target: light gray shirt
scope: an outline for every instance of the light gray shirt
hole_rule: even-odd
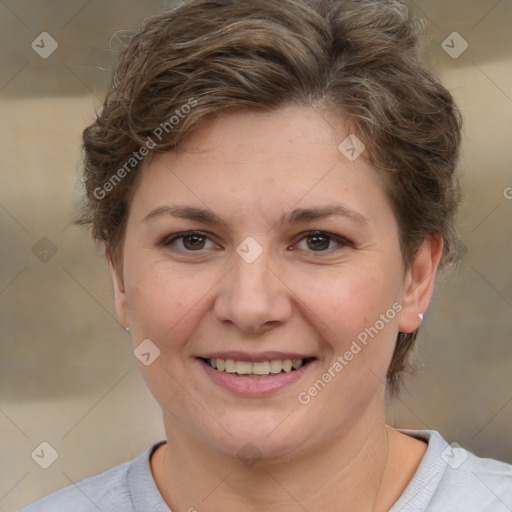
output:
[[[390,512],[512,512],[512,465],[490,459],[480,458],[455,444],[450,445],[434,430],[410,430],[398,429],[403,433],[427,441],[428,448],[414,476]],[[133,460],[117,466],[105,472],[53,493],[25,508],[20,512],[172,512],[159,493],[150,468],[150,456],[163,441],[150,447]],[[201,503],[192,504],[189,508],[202,510]]]

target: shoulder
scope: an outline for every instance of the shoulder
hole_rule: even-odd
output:
[[[492,459],[479,457],[461,447],[452,447],[448,444],[444,455],[447,466],[445,472],[433,501],[435,505],[451,505],[453,510],[468,510],[477,505],[480,512],[506,512],[512,510],[512,465]]]
[[[104,512],[129,512],[135,510],[133,499],[131,481],[134,477],[134,473],[143,475],[144,479],[151,479],[149,464],[150,453],[159,445],[153,445],[133,460],[114,467],[102,473],[86,479],[55,492],[39,500],[24,508],[19,512],[96,512],[100,510]]]
[[[107,512],[118,510],[128,511],[132,510],[130,503],[130,496],[127,475],[130,463],[124,463],[98,475],[86,479],[55,492],[39,500],[25,508],[20,512],[66,512],[70,511],[77,512],[85,512],[101,510]]]
[[[427,441],[429,446],[425,455],[413,478],[401,497],[392,509],[401,512],[412,511],[439,512],[449,510],[453,512],[475,510],[482,512],[506,512],[512,510],[512,465],[492,459],[478,457],[455,443],[449,444],[438,432],[430,430],[421,431],[401,430],[401,432]]]

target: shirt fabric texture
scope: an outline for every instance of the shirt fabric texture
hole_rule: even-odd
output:
[[[415,430],[397,429],[402,433],[424,440],[428,443],[428,448],[415,474],[398,500],[388,512],[512,512],[512,465],[490,459],[480,458],[455,444],[449,445],[436,430]],[[132,461],[124,463],[102,473],[55,492],[24,508],[19,512],[172,512],[161,496],[151,472],[150,458],[155,449],[166,441],[161,441],[147,449]],[[188,509],[207,510],[207,506],[201,504],[198,497],[198,503],[191,503]]]

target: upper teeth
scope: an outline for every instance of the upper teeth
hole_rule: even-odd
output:
[[[270,373],[280,373],[283,369],[285,372],[289,372],[293,369],[291,368],[298,369],[303,365],[303,359],[294,359],[276,360],[256,362],[249,362],[219,359],[217,358],[208,360],[211,366],[215,369],[229,373],[267,375]]]

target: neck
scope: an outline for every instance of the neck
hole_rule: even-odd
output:
[[[166,427],[168,442],[152,458],[152,469],[161,494],[174,512],[183,512],[196,509],[200,512],[205,509],[214,512],[248,511],[291,512],[299,509],[331,511],[348,510],[375,512],[385,510],[381,494],[390,499],[390,492],[382,489],[384,483],[393,485],[393,479],[386,475],[393,464],[393,441],[390,445],[384,418],[380,417],[368,425],[352,425],[350,430],[333,435],[329,443],[322,439],[321,444],[296,451],[281,460],[259,460],[250,468],[236,459],[220,455],[170,423]]]

